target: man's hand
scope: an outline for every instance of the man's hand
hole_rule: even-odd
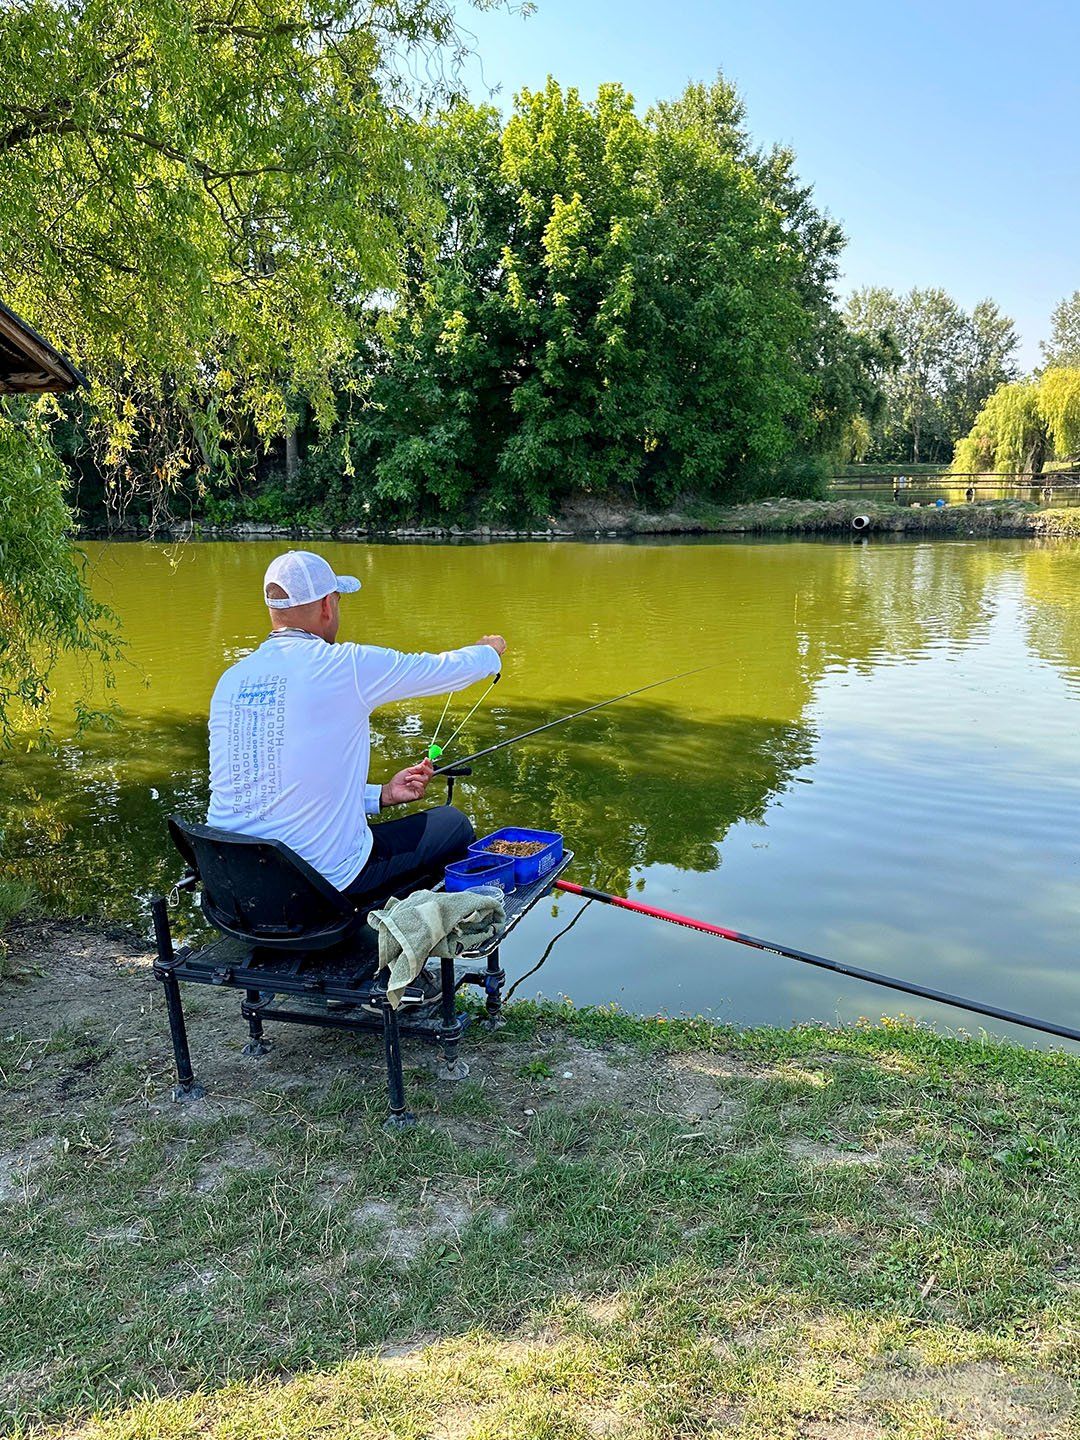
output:
[[[434,773],[434,766],[430,760],[426,759],[417,765],[404,769],[381,787],[381,805],[385,807],[394,805],[411,803],[424,797],[427,786]]]
[[[507,643],[501,635],[484,635],[478,643],[488,645],[496,650],[500,657],[504,654],[507,648]]]

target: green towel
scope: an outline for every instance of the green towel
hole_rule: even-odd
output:
[[[498,886],[481,886],[456,893],[420,889],[402,899],[391,898],[382,909],[369,913],[368,922],[378,933],[379,972],[388,969],[387,995],[390,1005],[396,1009],[404,991],[432,957],[452,957],[476,948],[491,938],[505,918],[504,893]]]

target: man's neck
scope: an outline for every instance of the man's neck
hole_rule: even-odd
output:
[[[280,635],[307,636],[320,639],[325,641],[325,637],[321,636],[318,632],[310,630],[300,626],[273,625],[270,634],[270,638]]]

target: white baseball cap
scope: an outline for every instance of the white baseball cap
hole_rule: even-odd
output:
[[[358,592],[362,584],[356,577],[336,575],[327,561],[313,552],[290,551],[275,558],[266,569],[264,580],[264,597],[269,608],[282,609],[312,603],[336,591],[343,594]],[[284,598],[270,598],[265,592],[272,583],[286,591]]]

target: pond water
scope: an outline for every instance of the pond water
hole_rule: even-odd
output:
[[[335,567],[363,578],[363,592],[344,600],[342,638],[435,650],[500,629],[511,643],[504,678],[446,759],[635,686],[700,665],[715,667],[490,756],[458,793],[481,831],[512,822],[560,829],[578,856],[570,878],[815,952],[1028,1012],[1080,1023],[1077,935],[1080,924],[1080,554],[1074,544],[979,540],[965,543],[799,542],[422,545],[317,544]],[[179,873],[165,834],[165,816],[177,811],[202,819],[206,800],[205,715],[217,674],[266,634],[260,578],[278,543],[87,544],[94,591],[120,614],[129,647],[113,695],[122,712],[114,731],[73,737],[74,671],[59,674],[55,754],[10,756],[0,767],[7,867],[85,910],[146,923],[145,897]],[[906,1014],[978,1032],[979,1019],[594,904],[518,991],[755,1024]],[[378,779],[421,756],[442,702],[428,699],[377,712],[373,734]],[[564,895],[539,908],[504,948],[511,980],[530,968],[582,903]],[[451,704],[460,719],[476,691]]]

